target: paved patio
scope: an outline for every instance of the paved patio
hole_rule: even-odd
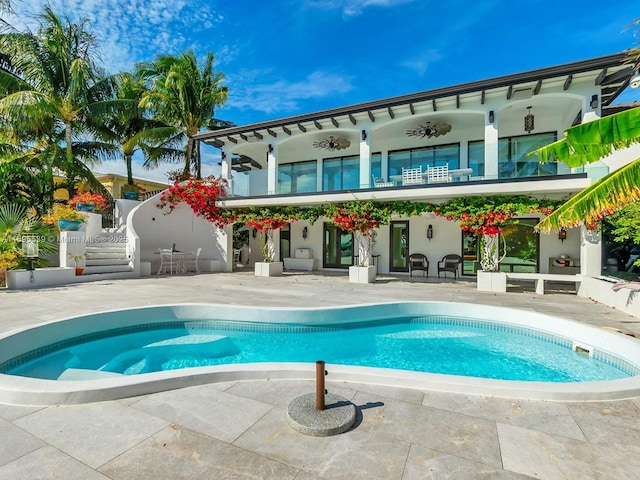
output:
[[[67,479],[175,479],[179,478],[254,479],[479,479],[640,479],[640,398],[611,402],[573,403],[532,401],[461,395],[348,383],[331,383],[329,374],[328,390],[351,400],[359,408],[355,426],[344,434],[323,438],[305,436],[288,427],[285,416],[286,405],[295,397],[315,390],[312,382],[283,380],[231,382],[194,387],[114,401],[75,406],[41,408],[0,405],[0,479],[62,478]],[[0,331],[82,313],[144,305],[199,302],[275,306],[320,306],[408,300],[431,300],[489,304],[543,312],[640,335],[640,320],[563,290],[541,296],[527,290],[498,295],[476,291],[474,282],[383,276],[373,285],[350,284],[345,274],[290,274],[277,278],[256,278],[249,272],[240,272],[93,282],[32,291],[0,291]]]

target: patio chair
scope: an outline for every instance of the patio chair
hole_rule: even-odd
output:
[[[200,273],[199,262],[200,255],[203,248],[198,248],[195,254],[190,254],[184,258],[181,268],[182,272],[185,273],[191,271],[198,273]]]
[[[446,277],[446,272],[450,272],[454,274],[454,279],[458,277],[459,266],[462,265],[463,260],[461,256],[456,254],[448,254],[443,257],[443,259],[438,262],[437,268],[438,278],[440,277],[440,272],[444,272]]]
[[[422,271],[425,277],[425,273],[428,278],[429,262],[427,257],[423,254],[417,253],[410,254],[408,259],[410,276],[412,276],[414,271]]]
[[[395,182],[388,182],[383,179],[384,178],[376,177],[372,176],[374,185],[377,188],[391,187],[395,186]]]
[[[172,249],[160,249],[159,253],[160,255],[160,266],[158,270],[157,275],[170,273],[168,274],[173,275],[174,271],[178,274],[180,264],[177,258],[174,258]]]
[[[402,168],[402,185],[420,184],[424,183],[422,175],[422,166],[415,168]]]
[[[444,166],[429,167],[427,171],[427,180],[429,184],[434,183],[448,183],[450,179],[449,177],[448,164]]]

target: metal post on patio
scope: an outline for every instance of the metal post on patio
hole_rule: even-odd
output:
[[[316,362],[316,410],[320,411],[325,410],[325,396],[328,392],[325,388],[325,376],[329,374],[325,369],[325,362],[320,360]]]

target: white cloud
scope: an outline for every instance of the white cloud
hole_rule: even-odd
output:
[[[230,95],[226,106],[243,110],[248,109],[272,114],[278,112],[296,112],[299,108],[299,101],[303,100],[324,98],[341,94],[351,91],[353,87],[350,78],[336,74],[320,71],[313,72],[302,80],[294,82],[283,80],[278,80],[271,83],[255,83],[263,75],[254,70],[241,73],[239,78],[228,77],[230,88]]]
[[[361,15],[366,8],[371,7],[391,8],[413,2],[415,0],[309,0],[306,5],[315,8],[320,8],[325,10],[330,9],[341,10],[344,16],[347,17]]]
[[[432,49],[423,51],[416,55],[399,62],[399,65],[413,71],[421,76],[424,75],[429,68],[431,64],[437,62],[443,58],[442,54],[438,50]]]
[[[18,15],[8,18],[9,23],[19,28],[26,23],[32,29],[37,28],[32,17],[41,13],[47,3],[59,16],[68,15],[72,21],[85,18],[91,21],[90,31],[97,35],[105,67],[111,72],[131,70],[137,62],[154,59],[148,56],[150,52],[177,54],[191,47],[197,47],[190,38],[194,35],[213,28],[220,22],[222,17],[203,2],[188,2],[182,0],[23,0],[16,3],[14,9]]]

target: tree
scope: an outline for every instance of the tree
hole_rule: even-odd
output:
[[[572,168],[596,161],[609,155],[614,151],[640,142],[640,108],[635,108],[573,127],[565,131],[565,138],[535,151],[542,163],[553,160],[563,162]],[[624,206],[640,199],[640,157],[621,168],[610,173],[574,196],[538,224],[537,228],[543,232],[582,225],[593,228],[598,224],[603,217],[612,213]]]
[[[71,196],[75,191],[77,179],[87,179],[92,188],[103,189],[86,164],[98,162],[110,149],[110,145],[92,140],[91,120],[97,118],[104,110],[113,92],[113,82],[96,63],[98,56],[96,38],[88,30],[89,21],[85,19],[73,24],[67,17],[59,17],[47,6],[39,17],[39,27],[37,32],[20,32],[7,27],[7,33],[0,34],[0,49],[9,63],[0,70],[0,113],[4,126],[31,136],[30,143],[51,142],[41,150],[51,152],[55,150],[54,144],[64,144],[64,159],[62,164],[56,163],[66,174],[66,186]],[[57,157],[47,162],[53,164]]]
[[[144,166],[149,168],[161,161],[177,161],[184,155],[179,149],[169,147],[168,142],[174,134],[174,128],[151,118],[149,112],[139,106],[145,89],[142,79],[128,73],[124,73],[116,76],[116,102],[112,102],[112,107],[102,118],[96,128],[97,133],[105,139],[113,141],[118,147],[118,155],[122,154],[127,168],[127,185],[134,185],[133,174],[133,158],[136,152],[143,152],[145,157]]]
[[[175,128],[174,139],[186,139],[183,176],[188,178],[193,167],[197,179],[201,179],[201,157],[198,145],[193,137],[203,128],[213,129],[230,125],[214,119],[215,108],[223,105],[228,97],[228,88],[222,85],[224,78],[223,72],[213,72],[214,55],[211,51],[207,53],[204,64],[201,69],[193,50],[189,50],[177,57],[169,55],[161,56],[154,61],[141,64],[138,69],[139,74],[151,82],[150,88],[143,94],[141,107],[149,108],[156,114],[158,119]]]

